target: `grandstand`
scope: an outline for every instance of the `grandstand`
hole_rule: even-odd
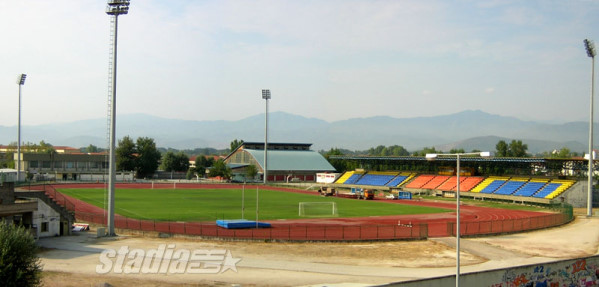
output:
[[[519,189],[530,180],[528,179],[522,179],[512,178],[506,182],[494,192],[495,194],[506,195],[510,195],[517,191]]]
[[[365,185],[384,186],[397,176],[397,173],[389,172],[369,172],[360,177],[358,181],[356,181],[356,184],[361,185]]]
[[[391,187],[398,187],[412,179],[415,175],[411,173],[401,173],[398,175],[392,180],[388,183],[387,182],[386,186]]]
[[[470,191],[481,182],[482,182],[484,178],[480,177],[470,176],[469,177],[465,177],[465,179],[461,181],[460,186],[460,190],[463,191],[468,192]],[[453,191],[457,191],[457,185],[451,190]]]
[[[429,182],[436,176],[434,175],[428,175],[424,174],[417,177],[405,186],[406,188],[410,188],[417,189],[421,188]]]
[[[344,184],[354,173],[354,171],[349,171],[347,172],[346,172],[341,176],[337,179],[336,183],[340,184]]]
[[[475,176],[460,176],[460,193],[464,196],[468,196],[476,198],[484,198],[519,201],[527,201],[541,203],[547,203],[563,194],[575,184],[575,180],[566,180],[539,178],[517,177],[505,177],[491,176],[487,177]],[[351,188],[361,186],[383,190],[394,191],[427,192],[432,194],[443,195],[447,192],[455,192],[457,188],[457,176],[422,174],[418,175],[407,172],[397,172],[365,171],[347,171],[333,184],[339,187]]]
[[[478,185],[471,190],[471,192],[476,193],[491,193],[496,189],[502,184],[510,178],[507,177],[489,177],[484,180]]]
[[[532,179],[513,194],[515,196],[522,196],[527,197],[531,196],[536,193],[547,184],[548,180],[540,179]]]

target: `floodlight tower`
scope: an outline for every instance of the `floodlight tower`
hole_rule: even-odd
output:
[[[17,83],[19,87],[18,109],[18,131],[17,152],[17,183],[20,182],[21,176],[20,178],[21,160],[21,87],[24,85],[27,74],[20,74],[17,79]]]
[[[266,184],[267,182],[267,157],[268,135],[268,100],[271,99],[271,94],[269,89],[263,89],[262,92],[262,99],[265,99],[266,106],[265,109],[265,132],[264,153],[264,162],[263,183]]]
[[[114,236],[114,200],[115,192],[116,170],[115,141],[116,131],[116,92],[117,58],[117,46],[118,24],[118,16],[127,14],[129,9],[130,0],[108,0],[106,11],[107,14],[111,16],[111,45],[109,65],[109,116],[110,118],[109,169],[108,212],[107,225],[108,228],[107,233],[108,236]]]
[[[587,215],[588,217],[592,216],[592,192],[593,190],[592,181],[594,169],[593,162],[594,153],[593,152],[593,122],[594,100],[594,61],[596,54],[595,47],[593,41],[586,39],[582,42],[584,42],[587,54],[592,60],[591,75],[591,83],[590,106],[589,135],[589,153],[588,176],[588,187],[587,210]]]

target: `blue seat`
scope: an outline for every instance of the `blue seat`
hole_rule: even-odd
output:
[[[502,186],[494,192],[494,194],[507,195],[514,193],[514,192],[525,184],[525,182],[521,181],[508,181]]]
[[[550,183],[545,186],[545,187],[535,194],[534,193],[533,197],[541,198],[545,198],[548,195],[554,191],[562,185],[562,183]]]
[[[386,186],[393,187],[397,186],[398,185],[404,181],[408,176],[405,176],[401,175],[399,176],[398,176],[394,179],[390,181],[390,182],[386,184]]]
[[[345,184],[355,184],[360,178],[361,176],[362,178],[362,174],[354,174],[343,183]]]
[[[488,194],[492,193],[496,190],[506,182],[506,180],[495,180],[492,182],[486,187],[484,189],[479,192],[481,193],[488,193]]]
[[[361,185],[366,185],[383,186],[393,179],[396,176],[392,175],[370,174],[366,174],[355,183]]]
[[[529,197],[531,196],[542,188],[546,183],[542,182],[529,182],[523,186],[523,187],[512,195],[516,196],[520,196]]]

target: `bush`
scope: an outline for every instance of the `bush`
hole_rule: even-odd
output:
[[[36,286],[40,285],[41,275],[41,269],[40,260],[36,255],[38,248],[32,235],[23,227],[18,227],[12,224],[4,224],[0,222],[0,282],[5,286]]]

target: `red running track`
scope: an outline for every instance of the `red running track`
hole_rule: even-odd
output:
[[[347,240],[373,240],[418,239],[430,237],[439,237],[454,236],[456,232],[456,212],[413,215],[379,216],[352,218],[303,219],[265,221],[271,224],[272,228],[262,229],[226,229],[216,226],[215,222],[161,222],[150,220],[137,220],[115,215],[115,227],[127,229],[202,236],[207,237],[225,237],[279,240],[324,240],[328,241]],[[462,205],[460,209],[460,228],[462,236],[496,234],[525,231],[560,225],[572,220],[563,214],[481,207],[468,205]],[[64,205],[74,210],[77,220],[106,224],[105,210],[82,201],[56,192],[54,188],[105,188],[106,184],[96,184],[69,184],[37,186],[30,188],[45,190],[53,198],[63,198]],[[154,183],[153,188],[201,189],[206,188],[239,188],[239,185],[227,184],[212,184]],[[442,208],[455,210],[455,203],[431,201],[397,200],[374,199],[400,205],[413,205]],[[152,183],[117,183],[116,188],[152,188]],[[310,194],[318,196],[316,192],[269,186],[269,190]],[[246,188],[264,187],[253,185],[246,185]]]

